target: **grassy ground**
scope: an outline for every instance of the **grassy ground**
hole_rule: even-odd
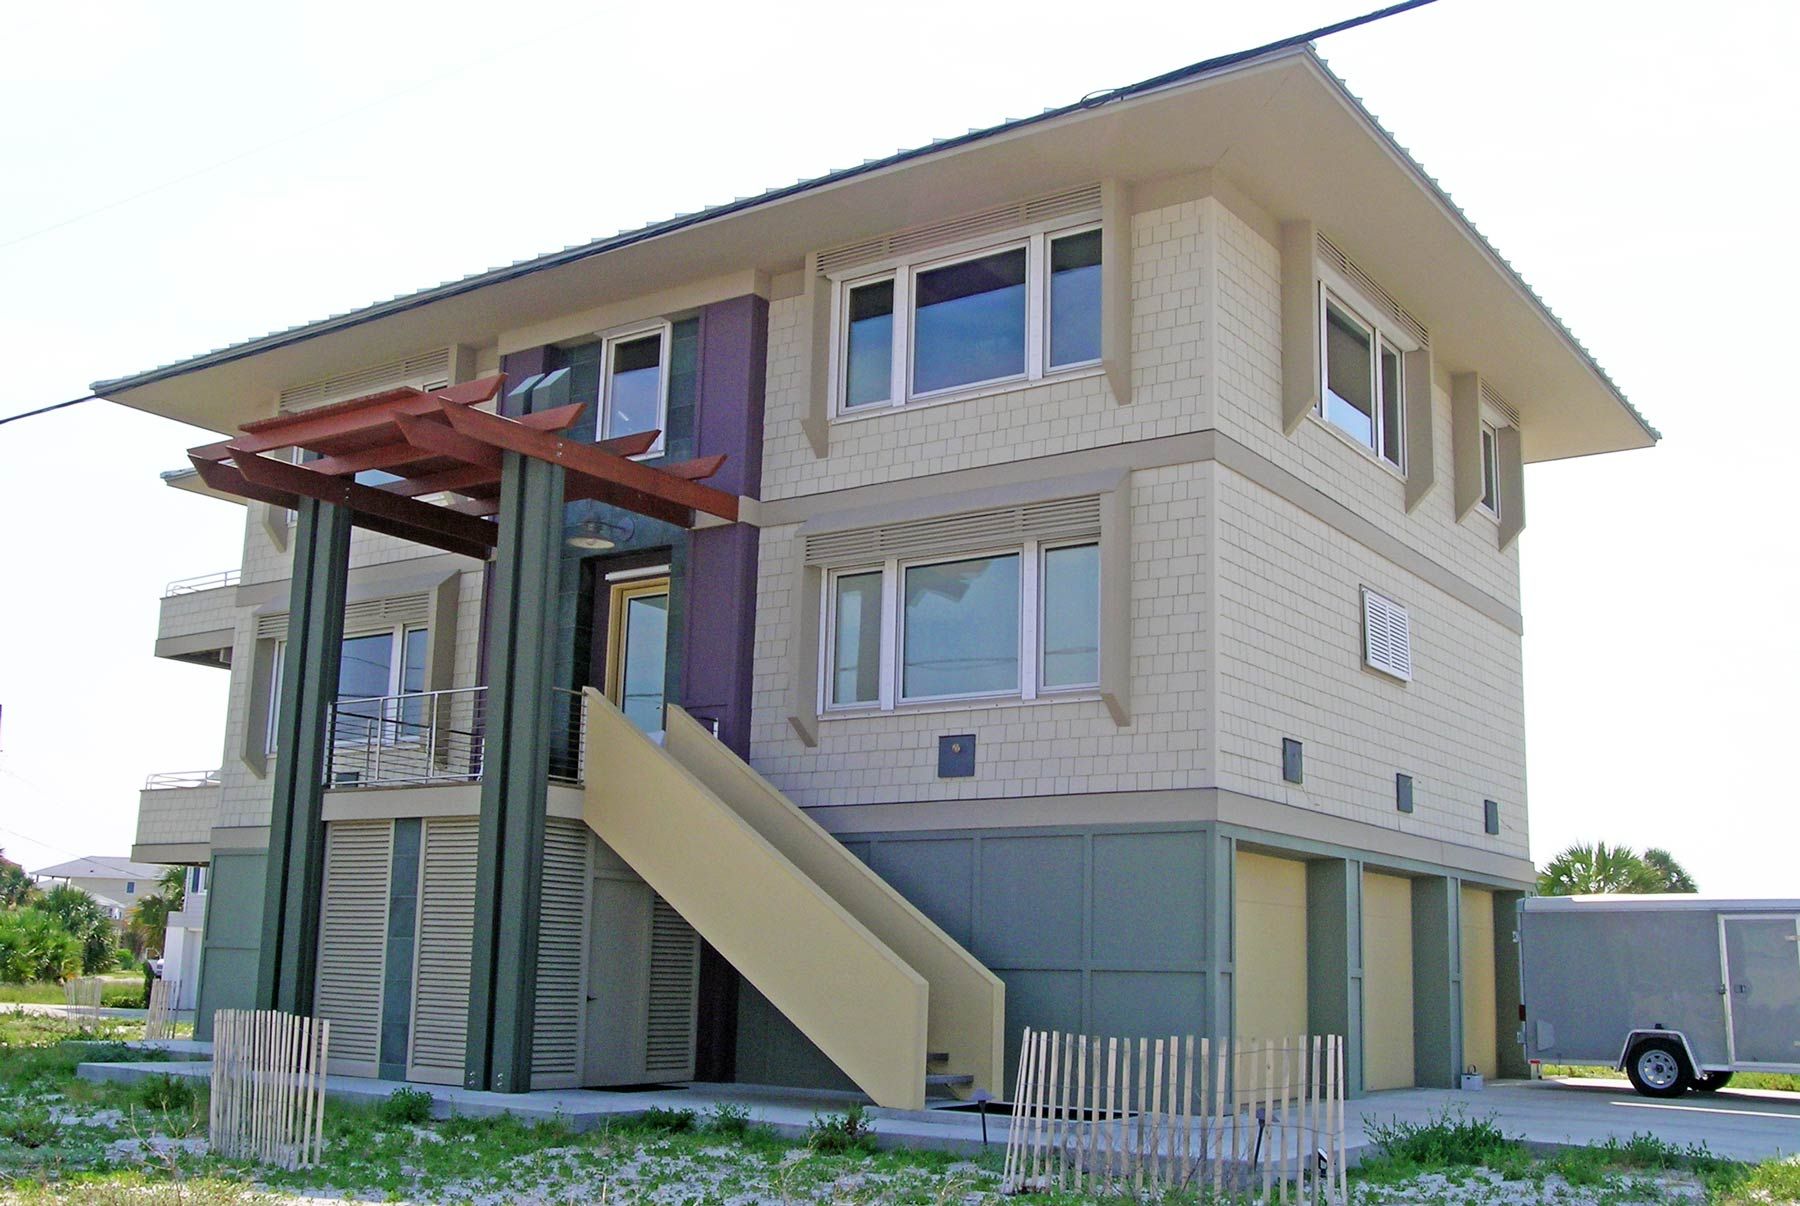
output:
[[[144,984],[142,971],[102,975],[102,1004],[107,1007],[144,1007]],[[67,1003],[64,986],[58,983],[41,982],[26,984],[0,983],[0,1004],[24,1003],[61,1005]]]
[[[1730,1087],[1740,1089],[1762,1089],[1800,1092],[1800,1074],[1740,1071],[1733,1074]],[[1544,1065],[1541,1073],[1546,1077],[1616,1079],[1623,1079],[1625,1074],[1617,1068],[1603,1065]]]
[[[233,1204],[290,1202],[320,1197],[431,1203],[729,1203],[733,1206],[799,1203],[1000,1206],[998,1154],[972,1159],[936,1153],[877,1151],[843,1115],[820,1127],[812,1145],[779,1139],[727,1107],[706,1116],[675,1110],[578,1136],[556,1122],[529,1125],[510,1118],[428,1120],[425,1095],[405,1090],[377,1108],[328,1106],[326,1162],[318,1169],[289,1174],[222,1160],[205,1152],[205,1085],[161,1078],[132,1085],[96,1084],[74,1078],[77,1062],[127,1053],[65,1043],[67,1025],[55,1019],[0,1012],[0,1201],[27,1203]],[[1800,1165],[1746,1167],[1645,1139],[1537,1158],[1487,1122],[1458,1116],[1420,1127],[1394,1125],[1381,1134],[1385,1150],[1352,1175],[1353,1200],[1359,1204],[1440,1203],[1446,1206],[1652,1202],[1711,1202],[1741,1206],[1800,1201]],[[93,1039],[128,1038],[138,1023],[106,1023]],[[1033,1194],[1025,1201],[1060,1206],[1082,1200],[1066,1194]]]

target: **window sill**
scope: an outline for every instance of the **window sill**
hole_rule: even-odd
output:
[[[1020,392],[1039,387],[1100,377],[1104,375],[1104,367],[1096,363],[1055,372],[1036,379],[1018,379],[982,385],[918,398],[901,405],[872,405],[834,414],[829,421],[833,424],[859,422],[943,405]]]
[[[1401,483],[1405,484],[1406,476],[1402,471],[1372,449],[1354,438],[1323,417],[1315,410],[1308,413],[1308,419],[1335,439],[1354,451]]]
[[[821,723],[837,721],[889,718],[906,715],[919,715],[985,712],[1006,709],[1068,703],[1101,702],[1104,697],[1098,687],[1042,694],[1029,700],[1016,696],[904,703],[887,710],[874,707],[835,709],[821,712],[818,717]]]

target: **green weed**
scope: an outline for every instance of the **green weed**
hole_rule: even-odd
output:
[[[854,1103],[844,1113],[816,1114],[807,1127],[807,1145],[813,1151],[826,1154],[872,1151],[874,1147],[872,1122],[861,1103]]]
[[[410,1087],[401,1087],[393,1092],[378,1105],[376,1112],[381,1121],[392,1125],[419,1124],[429,1121],[432,1115],[434,1100],[432,1094],[427,1091]]]

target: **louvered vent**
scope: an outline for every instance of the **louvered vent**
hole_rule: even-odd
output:
[[[1389,293],[1325,236],[1321,232],[1317,237],[1319,255],[1354,286],[1366,298],[1381,308],[1388,317],[1397,323],[1423,347],[1430,345],[1428,328],[1410,313]]]
[[[1004,233],[1029,224],[1098,211],[1101,203],[1100,185],[1096,183],[1034,199],[930,224],[912,227],[886,236],[841,246],[819,254],[818,272],[828,274],[858,265],[955,243],[985,235]]]
[[[378,1062],[393,824],[391,820],[331,822],[327,827],[325,872],[319,931],[315,1015],[331,1020],[330,1059],[335,1069],[373,1075]]]
[[[435,388],[451,383],[453,360],[452,349],[447,347],[432,350],[286,389],[280,393],[279,412],[286,413],[309,409],[396,387]]]
[[[1365,644],[1365,663],[1372,668],[1405,681],[1412,680],[1412,664],[1410,644],[1410,617],[1404,607],[1364,587],[1362,594]]]
[[[583,975],[588,881],[588,829],[580,822],[552,817],[546,824],[542,873],[535,1017],[533,1023],[532,1088],[573,1087],[581,1081],[581,1017],[585,1001]]]
[[[460,1085],[465,1064],[473,913],[477,863],[478,822],[475,818],[447,817],[424,820],[411,1055],[408,1079]]]
[[[346,634],[379,630],[405,624],[422,624],[428,621],[430,605],[428,593],[423,592],[346,605],[344,627]],[[280,639],[287,635],[288,613],[281,612],[260,616],[257,621],[257,637]]]
[[[1516,409],[1485,380],[1480,379],[1480,391],[1482,400],[1485,404],[1504,416],[1508,423],[1515,427],[1519,425],[1519,418]]]
[[[1071,539],[1099,535],[1101,506],[1098,496],[1036,503],[931,519],[808,536],[806,551],[808,564],[841,565],[903,557],[973,550],[1026,539]]]
[[[699,942],[697,934],[661,896],[653,896],[646,1073],[656,1079],[688,1080],[693,1078],[697,1015],[697,989],[699,969]]]

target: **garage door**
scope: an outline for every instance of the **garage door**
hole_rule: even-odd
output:
[[[1497,1025],[1494,899],[1491,892],[1465,886],[1461,894],[1461,939],[1464,1066],[1474,1068],[1489,1079],[1497,1075]]]
[[[1275,1038],[1305,1034],[1307,1030],[1306,876],[1304,863],[1239,851],[1235,866],[1235,1018],[1239,1038]]]
[[[1412,881],[1399,877],[1369,873],[1363,879],[1363,1074],[1366,1091],[1413,1086],[1415,1082],[1414,1049],[1412,904]]]

